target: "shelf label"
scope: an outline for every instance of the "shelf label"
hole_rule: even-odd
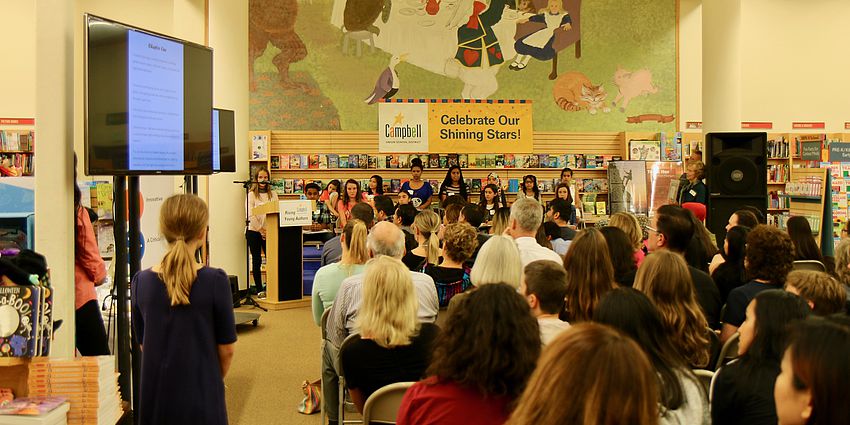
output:
[[[792,129],[825,129],[825,123],[823,122],[792,122]]]
[[[821,161],[822,157],[822,146],[820,141],[807,141],[802,143],[801,159],[805,161]]]
[[[702,129],[702,122],[700,121],[687,121],[686,124],[685,128],[688,129]]]
[[[34,118],[0,118],[0,125],[34,125],[35,123]]]
[[[741,129],[773,129],[773,122],[741,122]]]
[[[850,162],[850,143],[840,142],[833,142],[829,144],[829,162]]]

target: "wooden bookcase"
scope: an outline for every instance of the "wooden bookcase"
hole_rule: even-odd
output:
[[[796,168],[791,170],[790,183],[801,184],[807,184],[805,188],[797,188],[789,183],[787,196],[790,201],[789,211],[791,216],[802,216],[809,219],[818,246],[822,246],[824,238],[832,237],[831,232],[824,232],[824,224],[829,223],[831,228],[832,217],[825,217],[825,199],[829,199],[827,195],[829,188],[827,184],[827,176],[828,170],[823,168]],[[779,227],[785,229],[784,221]]]
[[[0,172],[0,176],[6,176],[8,170],[13,170],[16,177],[25,176],[33,176],[35,167],[34,158],[34,152],[35,138],[32,126],[26,125],[5,126],[0,126],[0,166],[4,167],[4,171]],[[8,167],[4,162],[8,160]]]

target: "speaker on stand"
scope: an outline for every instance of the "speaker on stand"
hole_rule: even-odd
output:
[[[718,246],[725,239],[726,227],[730,215],[744,206],[748,205],[758,208],[765,217],[768,203],[767,184],[767,133],[738,132],[736,133],[707,133],[705,143],[708,198],[708,214],[706,224],[710,231],[716,235]]]

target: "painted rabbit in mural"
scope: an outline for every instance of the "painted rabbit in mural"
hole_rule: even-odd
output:
[[[566,111],[579,111],[586,108],[590,114],[595,115],[600,109],[604,112],[610,112],[610,108],[604,105],[607,94],[602,84],[598,85],[593,85],[591,81],[587,76],[580,72],[575,71],[562,74],[557,79],[553,87],[553,92],[554,98],[559,107]]]
[[[647,69],[632,71],[628,71],[619,67],[614,74],[614,83],[618,88],[618,95],[611,104],[616,107],[619,103],[621,112],[625,112],[631,100],[639,96],[653,94],[657,92],[658,88],[653,85],[651,72]]]
[[[305,58],[308,52],[304,43],[295,31],[295,23],[298,12],[297,0],[249,0],[249,78],[250,90],[254,91],[256,87],[254,72],[254,63],[265,51],[269,43],[281,50],[272,60],[278,70],[280,84],[284,87],[295,87],[300,86],[291,80],[289,74],[289,65]]]
[[[506,0],[490,0],[489,5],[477,0],[464,0],[457,5],[452,16],[446,28],[457,29],[457,48],[455,57],[447,61],[445,67],[445,74],[452,78],[458,78],[465,83],[461,95],[465,99],[485,99],[493,94],[498,88],[497,74],[500,66],[504,61],[500,45],[492,27],[500,21]]]

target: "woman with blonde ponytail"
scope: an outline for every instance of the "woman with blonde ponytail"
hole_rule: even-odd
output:
[[[227,424],[223,379],[232,361],[236,338],[231,291],[226,273],[222,270],[203,266],[195,261],[194,254],[205,242],[209,215],[206,203],[196,195],[182,194],[169,197],[162,205],[160,215],[160,229],[169,246],[159,265],[138,273],[132,280],[132,323],[143,352],[139,409],[136,413],[140,424],[196,423],[213,424]]]
[[[435,212],[428,210],[424,210],[417,214],[411,227],[415,238],[419,245],[411,251],[406,253],[402,260],[405,265],[412,271],[422,272],[427,264],[436,265],[439,263],[441,250],[438,234],[441,224],[440,218]]]
[[[348,277],[363,273],[366,262],[371,258],[366,244],[367,234],[366,224],[361,220],[355,218],[347,222],[340,237],[342,252],[341,261],[325,265],[318,270],[314,278],[312,290],[312,309],[314,321],[317,326],[321,326],[321,318],[324,312],[332,306],[338,290],[343,280]]]

